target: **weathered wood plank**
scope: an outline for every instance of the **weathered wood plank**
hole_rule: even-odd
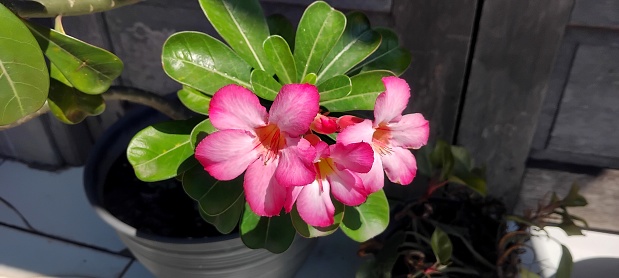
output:
[[[487,166],[487,175],[490,193],[503,199],[509,207],[513,207],[517,199],[527,159],[549,76],[573,4],[573,0],[549,1],[523,0],[511,1],[484,1],[469,83],[467,90],[457,142],[470,150],[478,163]]]
[[[575,0],[575,3],[573,11],[569,24],[574,25],[588,26],[605,27],[617,28],[619,25],[619,1],[609,0]]]
[[[353,10],[369,11],[376,12],[390,12],[392,5],[392,0],[366,0],[362,1],[356,0],[326,0],[329,4],[338,9]],[[306,6],[314,2],[316,0],[262,0],[262,2],[269,2],[289,4],[299,5]]]
[[[46,168],[56,168],[62,165],[63,161],[57,150],[53,139],[42,118],[49,116],[47,114],[24,124],[4,131],[0,131],[0,156],[12,159],[29,164],[33,166],[38,166]]]

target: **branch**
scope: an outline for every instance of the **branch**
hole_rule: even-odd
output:
[[[102,95],[106,101],[109,100],[123,100],[151,107],[151,108],[155,109],[165,115],[174,120],[185,119],[189,117],[191,112],[179,103],[173,102],[157,94],[145,91],[140,89],[120,86],[112,86],[109,90]]]
[[[0,127],[0,131],[6,130],[20,125],[30,121],[36,118],[41,115],[45,114],[50,111],[47,101],[40,109],[33,113],[29,114],[10,124],[6,125],[1,125]]]
[[[17,14],[21,17],[26,18],[55,17],[59,15],[71,16],[78,15],[88,14],[105,11],[139,2],[142,0],[0,0],[0,4],[2,4]]]

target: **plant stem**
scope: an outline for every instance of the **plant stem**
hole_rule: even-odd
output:
[[[175,120],[185,119],[189,117],[190,113],[184,106],[175,103],[165,98],[154,93],[135,88],[119,86],[112,86],[103,96],[105,100],[124,100],[143,105],[148,106]]]
[[[101,12],[139,2],[142,0],[0,0],[0,3],[10,9],[21,17],[26,18],[55,17],[59,15],[71,16],[78,15],[89,14],[97,12]]]

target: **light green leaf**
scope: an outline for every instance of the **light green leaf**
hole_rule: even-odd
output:
[[[331,112],[341,112],[355,110],[373,110],[377,96],[386,90],[382,81],[382,77],[391,76],[394,74],[388,71],[373,71],[371,72],[365,72],[351,77],[351,82],[352,86],[351,91],[348,95],[340,98],[323,101],[321,100],[320,105],[326,107]]]
[[[299,23],[296,36],[295,43],[294,56],[296,64],[298,79],[301,79],[309,73],[318,72],[324,60],[325,56],[329,53],[344,31],[346,23],[346,17],[340,12],[334,9],[326,3],[322,1],[317,1],[310,5],[305,11]]]
[[[281,88],[283,86],[275,80],[272,76],[261,70],[254,70],[251,74],[251,85],[255,94],[259,97],[268,100],[273,101]]]
[[[223,86],[230,84],[237,84],[250,89],[250,75],[251,67],[228,47],[221,42],[206,34],[197,32],[179,32],[169,37],[163,46],[162,58],[163,68],[168,76],[180,83],[196,89],[208,95],[212,95]]]
[[[542,277],[538,274],[533,272],[522,266],[520,266],[519,269],[520,278],[540,278]]]
[[[333,202],[335,209],[334,219],[334,223],[327,227],[317,227],[309,225],[301,218],[295,205],[290,214],[292,221],[293,226],[300,235],[304,237],[309,238],[325,236],[329,235],[333,233],[338,229],[343,218],[344,206],[343,204],[339,202],[334,200]]]
[[[562,250],[562,255],[557,268],[557,272],[555,274],[555,278],[570,278],[573,267],[573,259],[569,250],[565,245],[561,244]]]
[[[273,73],[268,62],[264,51],[262,47],[263,43],[269,35],[269,28],[258,0],[200,0],[200,5],[208,19],[215,29],[235,52],[255,69],[263,70],[269,73]]]
[[[21,20],[5,7],[0,4],[0,121],[0,125],[5,125],[13,123],[23,117],[35,112],[42,107],[48,97],[49,83],[49,76],[42,52],[37,42]]]
[[[297,82],[296,69],[294,58],[286,41],[280,36],[275,35],[267,38],[264,43],[264,48],[267,58],[270,62],[277,76],[282,84],[289,84]]]
[[[284,16],[280,14],[274,14],[267,17],[267,22],[269,29],[271,35],[278,35],[284,38],[288,44],[291,50],[294,50],[295,36],[295,31],[294,27],[290,21]]]
[[[304,77],[300,83],[305,84],[305,83],[314,85],[316,82],[317,77],[315,73],[309,73]]]
[[[105,109],[105,101],[101,95],[93,95],[85,94],[55,79],[50,79],[49,100],[49,104],[50,110],[55,117],[61,121],[68,124],[76,124],[82,121],[87,117],[101,114]]]
[[[130,163],[133,167],[137,176],[140,180],[150,182],[168,179],[176,176],[193,166],[195,162],[193,159],[194,150],[191,143],[191,138],[190,134],[196,123],[195,118],[190,120],[161,122],[145,128],[136,134],[131,140],[127,149],[127,156]]]
[[[244,212],[241,221],[240,227],[241,239],[246,246],[253,249],[264,248],[273,253],[281,253],[287,250],[294,240],[295,234],[295,229],[293,228],[290,216],[286,214],[280,216],[268,217],[261,217],[256,215],[246,203]]]
[[[351,92],[352,88],[352,84],[350,78],[345,75],[337,75],[323,82],[317,86],[320,94],[320,100],[324,101],[341,98],[347,95]]]
[[[195,148],[201,140],[205,138],[208,135],[218,130],[212,125],[210,119],[206,119],[195,126],[191,132],[190,136],[192,148],[196,149]]]
[[[352,239],[358,242],[364,242],[383,232],[386,228],[389,222],[389,205],[383,189],[368,196],[366,202],[356,207],[345,207],[344,218],[340,226],[343,232]]]
[[[343,74],[368,57],[378,48],[381,42],[381,36],[378,32],[371,29],[369,20],[362,12],[352,12],[346,16],[347,24],[344,32],[333,48],[326,57],[323,65],[317,77],[318,83],[322,80],[325,80],[337,75]]]
[[[377,50],[364,61],[353,68],[349,73],[355,73],[361,70],[361,72],[380,70],[387,70],[392,72],[397,76],[401,75],[409,66],[412,58],[411,54],[407,49],[400,47],[397,34],[392,30],[384,28],[378,28],[374,29],[381,34],[382,39],[381,44]]]
[[[117,56],[106,50],[89,44],[51,29],[39,26],[29,22],[27,25],[31,32],[37,40],[46,57],[50,60],[73,86],[80,91],[89,94],[100,94],[108,90],[114,80],[121,74],[123,67],[123,63]]]
[[[211,100],[211,96],[206,95],[195,89],[188,86],[183,86],[177,93],[178,98],[186,107],[195,112],[204,115],[208,115],[209,105]]]
[[[436,227],[432,235],[430,240],[432,249],[436,258],[438,263],[442,265],[446,265],[450,263],[453,248],[451,242],[448,235],[443,231],[440,228]]]

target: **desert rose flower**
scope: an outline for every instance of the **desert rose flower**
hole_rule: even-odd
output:
[[[384,183],[383,169],[389,179],[393,182],[405,185],[411,183],[416,174],[417,169],[415,157],[408,149],[418,149],[426,144],[429,136],[429,123],[420,113],[402,115],[410,97],[410,89],[405,80],[395,77],[386,77],[382,79],[386,90],[377,97],[374,110],[374,121],[348,117],[341,119],[341,123],[345,128],[338,136],[338,140],[345,144],[349,144],[357,142],[369,142],[374,151],[374,162],[371,170],[366,174],[361,174],[366,190],[370,193],[380,190]]]
[[[315,86],[307,84],[285,84],[276,97],[268,113],[260,103],[258,97],[246,88],[236,85],[229,85],[222,88],[215,93],[210,103],[209,114],[212,125],[219,130],[211,134],[201,141],[196,148],[195,156],[209,174],[218,180],[231,180],[245,172],[244,187],[246,199],[251,209],[257,214],[263,216],[271,216],[278,215],[284,206],[286,197],[287,187],[310,184],[315,178],[316,174],[313,162],[315,155],[314,147],[300,136],[307,132],[319,109],[319,95]]]

